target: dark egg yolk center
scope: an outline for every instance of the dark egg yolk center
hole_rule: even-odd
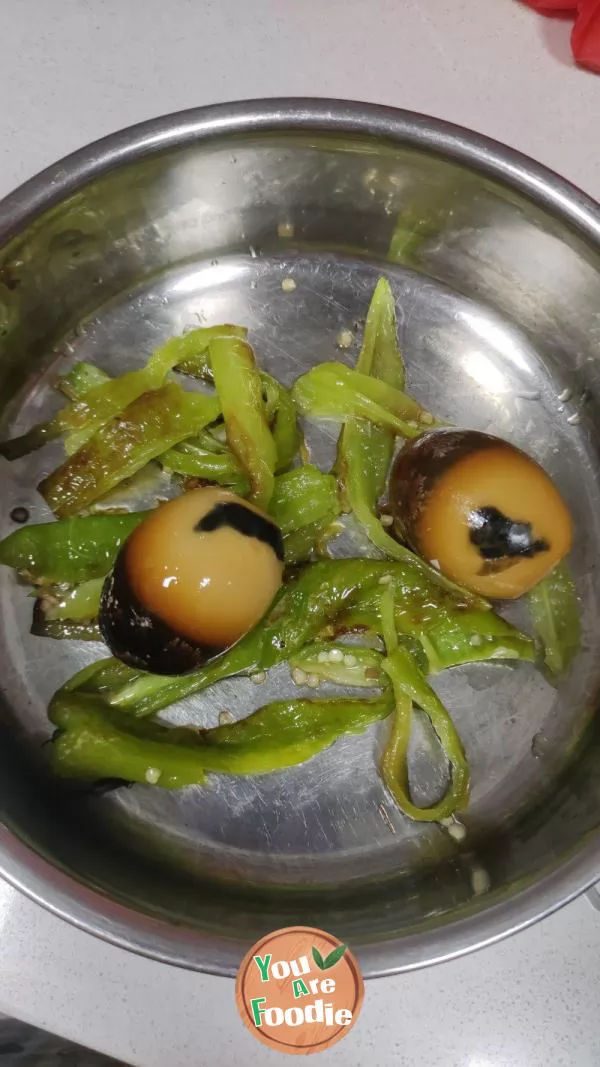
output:
[[[254,538],[267,544],[281,562],[284,558],[284,548],[282,536],[279,529],[274,523],[258,512],[250,510],[247,506],[233,502],[217,503],[210,511],[197,522],[194,528],[198,532],[212,532],[224,527],[230,527],[244,536]]]
[[[514,564],[520,557],[532,558],[539,553],[549,551],[549,543],[543,538],[534,538],[531,523],[522,521],[514,521],[494,506],[484,506],[471,511],[468,517],[469,539],[488,565],[484,570],[489,572],[489,564],[500,566],[504,569]]]

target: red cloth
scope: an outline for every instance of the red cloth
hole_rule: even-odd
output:
[[[578,15],[571,36],[571,44],[573,53],[577,63],[594,71],[600,73],[600,0],[579,0],[578,9]]]
[[[528,6],[541,13],[546,14],[576,14],[578,5],[577,0],[521,0]]]
[[[575,21],[571,36],[571,46],[575,60],[578,64],[596,72],[600,73],[600,0],[521,0],[528,6],[545,15],[560,15],[575,16]]]

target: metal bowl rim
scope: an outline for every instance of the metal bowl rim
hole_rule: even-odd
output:
[[[229,135],[297,132],[345,134],[413,147],[469,167],[513,189],[564,221],[600,251],[600,206],[579,189],[549,169],[501,143],[448,122],[405,110],[351,101],[308,98],[276,98],[212,105],[183,111],[142,122],[94,142],[51,165],[0,201],[0,248],[38,216],[96,178],[135,160],[196,142],[222,139]],[[243,953],[237,943],[210,933],[180,928],[118,904],[97,890],[86,887],[36,853],[5,826],[0,826],[0,875],[34,901],[87,932],[116,945],[166,963],[233,977]],[[484,897],[471,915],[399,938],[361,946],[357,951],[366,978],[387,975],[450,959],[492,943],[539,920],[575,898],[598,880],[600,831],[588,837],[558,869],[541,873],[536,882],[498,903]]]

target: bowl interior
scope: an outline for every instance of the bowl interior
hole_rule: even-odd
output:
[[[113,374],[136,367],[167,337],[199,323],[239,322],[248,326],[260,364],[286,384],[321,359],[355,360],[372,288],[382,272],[392,281],[410,392],[443,419],[503,436],[531,453],[553,475],[575,518],[577,537],[572,563],[580,597],[584,646],[568,679],[554,689],[532,665],[479,665],[445,673],[434,681],[463,737],[473,774],[464,843],[437,826],[412,824],[397,812],[379,781],[375,765],[389,724],[378,724],[359,737],[346,737],[306,765],[258,778],[213,777],[209,787],[170,792],[139,786],[99,796],[54,785],[46,775],[43,743],[51,734],[45,711],[50,696],[76,669],[104,655],[101,645],[43,640],[29,635],[31,601],[9,573],[0,574],[2,721],[0,800],[10,876],[76,921],[152,954],[207,969],[230,971],[251,942],[267,930],[299,921],[331,930],[357,947],[367,973],[429,961],[453,947],[482,940],[482,915],[497,914],[528,887],[550,885],[555,873],[597,830],[600,819],[600,765],[593,719],[599,680],[597,559],[600,553],[598,434],[600,306],[600,255],[594,246],[558,215],[499,180],[430,150],[368,136],[288,130],[220,134],[131,160],[84,183],[23,226],[0,252],[0,386],[6,407],[1,436],[22,431],[58,408],[52,380],[78,360],[92,360]],[[293,689],[287,668],[279,668],[260,688],[245,679],[227,682],[165,713],[169,721],[214,725],[225,708],[237,717]],[[50,517],[34,486],[59,460],[60,448],[49,447],[11,465],[0,460],[1,535],[11,531],[10,509],[25,504],[36,522]],[[411,747],[411,785],[424,802],[438,790],[445,772],[421,723]],[[308,429],[313,459],[325,469],[333,460],[338,427],[325,423]],[[128,491],[139,501],[170,490],[154,470]],[[362,550],[361,534],[350,527],[335,548],[344,555]],[[341,329],[355,336],[349,350],[336,346]],[[528,625],[524,607],[510,608],[510,620]]]

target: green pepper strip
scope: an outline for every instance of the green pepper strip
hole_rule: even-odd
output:
[[[277,406],[272,422],[272,432],[277,454],[276,470],[279,472],[284,471],[289,467],[298,452],[302,439],[298,424],[296,406],[289,390],[283,387],[279,382],[262,372],[261,379],[264,385],[268,378],[275,388],[276,386]]]
[[[386,688],[388,684],[381,667],[383,656],[377,650],[360,646],[336,644],[331,642],[317,641],[306,646],[289,659],[290,668],[300,670],[323,681],[336,685],[363,688]]]
[[[391,735],[383,755],[381,770],[384,783],[404,813],[418,821],[439,821],[464,808],[468,802],[469,770],[463,747],[452,720],[443,704],[420,671],[410,653],[398,644],[394,623],[393,594],[389,590],[381,597],[382,627],[386,641],[387,656],[382,663],[382,669],[391,680],[396,704],[396,711]],[[413,702],[419,705],[429,718],[450,764],[451,782],[448,790],[440,801],[425,809],[412,803],[409,790],[407,756],[411,730]]]
[[[238,461],[228,448],[219,444],[214,438],[210,441],[208,432],[203,438],[187,440],[159,457],[161,464],[172,473],[218,483],[227,487],[244,497],[249,491],[248,480]],[[276,471],[285,470],[293,460],[298,450],[300,438],[297,423],[295,406],[287,390],[281,388],[277,396],[277,408],[273,416],[272,431],[277,451]]]
[[[73,401],[83,399],[94,389],[111,381],[110,375],[95,365],[85,362],[78,362],[66,375],[57,381],[56,388]]]
[[[388,694],[369,700],[333,699],[320,701],[292,700],[269,704],[241,721],[207,730],[165,726],[157,723],[140,722],[113,711],[108,713],[96,697],[74,705],[64,697],[52,705],[52,720],[58,728],[51,750],[53,772],[64,777],[105,778],[122,778],[128,781],[151,782],[165,788],[174,788],[203,783],[207,772],[249,775],[267,773],[303,762],[329,746],[343,733],[361,733],[370,723],[387,716],[393,708]]]
[[[56,696],[68,691],[76,700],[78,692],[100,693],[107,705],[129,711],[132,715],[146,716],[202,690],[216,682],[234,675],[258,672],[296,655],[307,643],[316,639],[321,633],[342,628],[336,622],[350,616],[354,604],[380,583],[382,577],[393,576],[395,595],[406,600],[406,627],[411,616],[410,603],[416,603],[414,615],[415,636],[419,637],[424,604],[428,605],[432,620],[436,611],[445,617],[454,609],[457,624],[462,617],[461,601],[452,593],[429,579],[412,564],[359,559],[325,560],[307,565],[299,575],[285,586],[262,622],[224,654],[188,675],[173,677],[158,676],[133,670],[112,659],[92,665],[73,677]],[[470,618],[467,623],[469,636],[472,632]]]
[[[361,420],[351,420],[342,430],[338,446],[338,467],[343,480],[348,509],[357,512],[357,516],[364,525],[363,516],[370,516],[381,530],[375,514],[376,505],[383,492],[394,445],[393,433]],[[369,375],[400,391],[404,388],[405,374],[403,360],[397,344],[397,331],[394,301],[388,281],[382,277],[377,284],[368,310],[362,347],[357,362],[357,371],[364,375]]]
[[[341,527],[336,521],[339,515],[340,507],[338,503],[334,508],[318,520],[301,527],[285,535],[284,542],[285,561],[289,566],[305,562],[314,556],[327,556],[327,546],[329,541],[341,531]]]
[[[42,596],[38,602],[38,606],[46,621],[70,620],[75,621],[90,621],[95,619],[98,614],[101,594],[104,583],[104,578],[94,578],[78,585],[73,589],[57,596]]]
[[[162,465],[172,472],[190,478],[196,478],[220,484],[243,496],[249,491],[248,481],[236,458],[226,449],[220,452],[211,450],[191,439],[169,450],[159,457]]]
[[[380,428],[408,438],[417,437],[434,424],[434,417],[408,395],[383,381],[368,374],[353,370],[338,362],[319,364],[296,380],[291,394],[302,415],[337,420],[347,423],[355,419],[367,420]]]
[[[281,475],[275,480],[273,493],[269,507],[270,514],[284,535],[317,521],[333,512],[339,515],[335,478],[331,475],[325,474],[313,465],[308,464]]]
[[[544,662],[551,675],[558,677],[565,674],[580,649],[581,637],[581,626],[576,587],[567,563],[563,561],[527,595],[528,604],[531,617],[542,644]]]
[[[334,533],[333,524],[341,511],[334,477],[323,473],[315,466],[308,464],[275,477],[273,494],[269,506],[269,512],[282,531],[284,542],[285,561],[289,565],[305,561],[315,550],[319,550],[326,538]]]
[[[111,568],[120,547],[147,513],[146,512],[113,515],[105,514],[70,518],[63,521],[24,526],[16,530],[0,542],[0,563],[16,570],[22,577],[35,584],[44,585],[76,584],[105,576]]]
[[[447,668],[467,663],[512,660],[535,661],[535,643],[529,636],[518,630],[500,616],[491,611],[477,611],[467,610],[457,618],[448,618],[425,625],[418,635],[428,659],[430,670],[435,673]],[[402,627],[402,617],[399,612],[400,628]]]
[[[67,618],[50,620],[42,613],[34,612],[32,623],[30,631],[32,635],[57,640],[78,640],[99,642],[103,641],[98,625],[94,621],[88,620],[78,621]]]
[[[395,625],[398,633],[418,640],[427,658],[429,671],[434,672],[471,662],[515,659],[533,662],[536,653],[534,641],[491,610],[480,611],[471,607],[468,602],[455,599],[440,600],[439,594],[432,596],[426,584],[410,592],[405,587],[401,573],[399,577],[391,564],[388,569],[392,579],[390,587],[395,599]],[[338,620],[341,629],[364,629],[377,633],[380,627],[380,589],[370,588],[361,593],[355,600],[348,613]]]
[[[273,435],[277,452],[276,471],[284,471],[289,467],[296,455],[301,443],[301,436],[298,425],[296,407],[289,390],[266,372],[259,371],[265,405],[265,414]],[[214,381],[213,371],[208,352],[203,352],[178,364],[177,370],[201,380]]]
[[[132,476],[150,461],[219,417],[220,407],[216,398],[187,393],[175,384],[167,384],[161,388],[141,395],[120,414],[101,427],[88,442],[40,484],[39,489],[48,504],[58,517],[65,517],[83,510],[115,488],[122,481]]]
[[[247,476],[250,488],[249,499],[260,507],[267,509],[273,491],[277,452],[275,442],[267,421],[260,377],[250,345],[237,338],[217,338],[209,345],[209,355],[217,392],[220,402],[226,427],[228,444]]]
[[[0,445],[0,454],[9,459],[15,459],[41,446],[47,441],[65,434],[65,449],[68,455],[76,454],[99,429],[114,419],[144,394],[158,389],[162,386],[169,371],[186,358],[192,358],[195,353],[206,351],[211,340],[224,334],[245,338],[247,332],[244,327],[221,325],[189,331],[182,336],[172,338],[154,352],[144,367],[116,378],[106,380],[89,389],[84,389],[85,376],[91,382],[90,370],[72,376],[67,387],[72,389],[75,384],[76,399],[65,407],[51,420],[34,428],[26,434]]]
[[[394,434],[388,429],[383,429],[363,419],[353,418],[344,425],[339,438],[336,466],[341,485],[346,511],[352,512],[372,543],[388,556],[399,561],[411,561],[426,574],[432,575],[434,570],[393,538],[384,530],[377,513],[379,500],[384,492],[394,445]],[[357,371],[364,375],[369,375],[400,391],[404,388],[404,364],[397,344],[395,306],[389,283],[382,277],[377,284],[368,310],[362,348],[357,361]],[[471,600],[483,609],[486,603],[483,599],[472,596]],[[446,582],[447,587],[457,589],[452,583]]]
[[[468,186],[473,183],[473,178],[462,176],[457,180],[456,174],[439,182],[427,177],[413,190],[399,215],[393,232],[387,257],[390,262],[403,264],[417,270],[422,270],[422,255],[430,240],[434,246],[446,238],[446,232],[450,227],[454,232],[461,224],[456,222],[455,205],[470,203],[473,195],[473,189],[468,196]]]

